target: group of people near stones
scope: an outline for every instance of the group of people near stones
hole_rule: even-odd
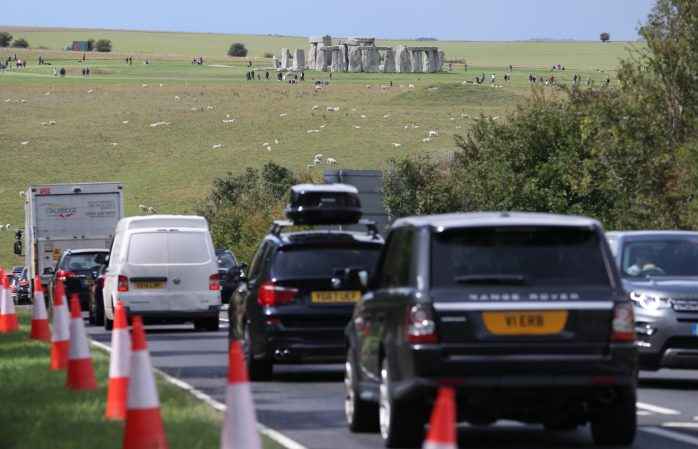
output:
[[[305,76],[304,71],[301,71],[300,77],[296,74],[277,72],[276,77],[277,81],[282,81],[288,79],[289,84],[294,84],[300,82],[305,81]],[[261,74],[257,73],[256,76],[254,69],[246,72],[246,80],[251,81],[255,80],[255,75],[257,80],[261,80]],[[266,71],[264,76],[265,80],[270,80],[270,72]]]

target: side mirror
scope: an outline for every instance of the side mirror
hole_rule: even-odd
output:
[[[246,262],[242,262],[241,264],[234,268],[238,271],[237,277],[237,281],[246,281],[247,277],[245,271],[248,267],[248,265]]]
[[[22,241],[20,240],[16,240],[14,243],[14,254],[17,255],[22,255]]]
[[[369,277],[368,270],[364,267],[349,267],[345,269],[344,276],[344,282],[347,288],[354,290],[359,290],[363,293],[368,290],[369,282]]]
[[[53,268],[49,267],[46,267],[44,270],[43,274],[48,275],[52,275],[53,273]]]

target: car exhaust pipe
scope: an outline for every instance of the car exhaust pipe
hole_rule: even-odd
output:
[[[273,356],[275,360],[288,360],[291,356],[291,351],[287,349],[278,349],[274,350]]]

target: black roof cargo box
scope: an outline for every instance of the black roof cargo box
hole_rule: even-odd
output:
[[[289,200],[284,210],[285,216],[296,224],[303,225],[344,224],[355,224],[361,219],[362,213],[358,191],[354,186],[343,184],[316,185],[312,184],[300,184],[291,187],[289,191]]]

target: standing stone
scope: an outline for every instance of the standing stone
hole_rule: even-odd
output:
[[[423,57],[422,58],[422,66],[423,72],[427,73],[431,73],[435,71],[434,69],[435,63],[433,56],[433,52],[429,50],[422,52]]]
[[[378,51],[374,47],[366,46],[362,48],[362,64],[364,72],[378,72],[380,61],[380,57]]]
[[[401,73],[411,73],[411,57],[410,53],[405,46],[398,46],[396,49],[396,58],[395,56],[396,64],[396,70]]]
[[[396,67],[395,56],[394,52],[392,48],[385,49],[384,58],[383,71],[386,73],[391,73],[396,71]]]
[[[309,48],[308,61],[308,68],[314,70],[315,68],[315,64],[317,53],[317,43],[311,43]]]
[[[445,58],[445,51],[437,51],[437,72],[442,72],[443,70],[443,66]]]
[[[348,72],[363,72],[362,59],[362,54],[361,47],[355,46],[348,46]]]
[[[281,67],[285,69],[289,68],[289,63],[290,53],[288,48],[282,48],[281,59]]]
[[[294,52],[294,56],[292,69],[296,71],[299,70],[304,70],[305,66],[305,54],[303,49],[295,49]]]
[[[342,53],[340,49],[332,51],[332,57],[331,72],[346,72],[346,66],[342,57]]]
[[[278,58],[274,55],[272,58],[272,64],[275,71],[278,67]]]
[[[340,56],[343,62],[344,71],[346,72],[348,67],[348,50],[347,45],[343,43],[339,45]]]
[[[412,53],[411,58],[412,69],[412,73],[419,73],[423,72],[422,62],[423,56],[422,57],[423,53],[421,50],[417,50],[410,52]]]
[[[316,71],[328,71],[328,66],[331,62],[331,54],[329,54],[325,47],[318,47],[318,52],[316,62]]]

